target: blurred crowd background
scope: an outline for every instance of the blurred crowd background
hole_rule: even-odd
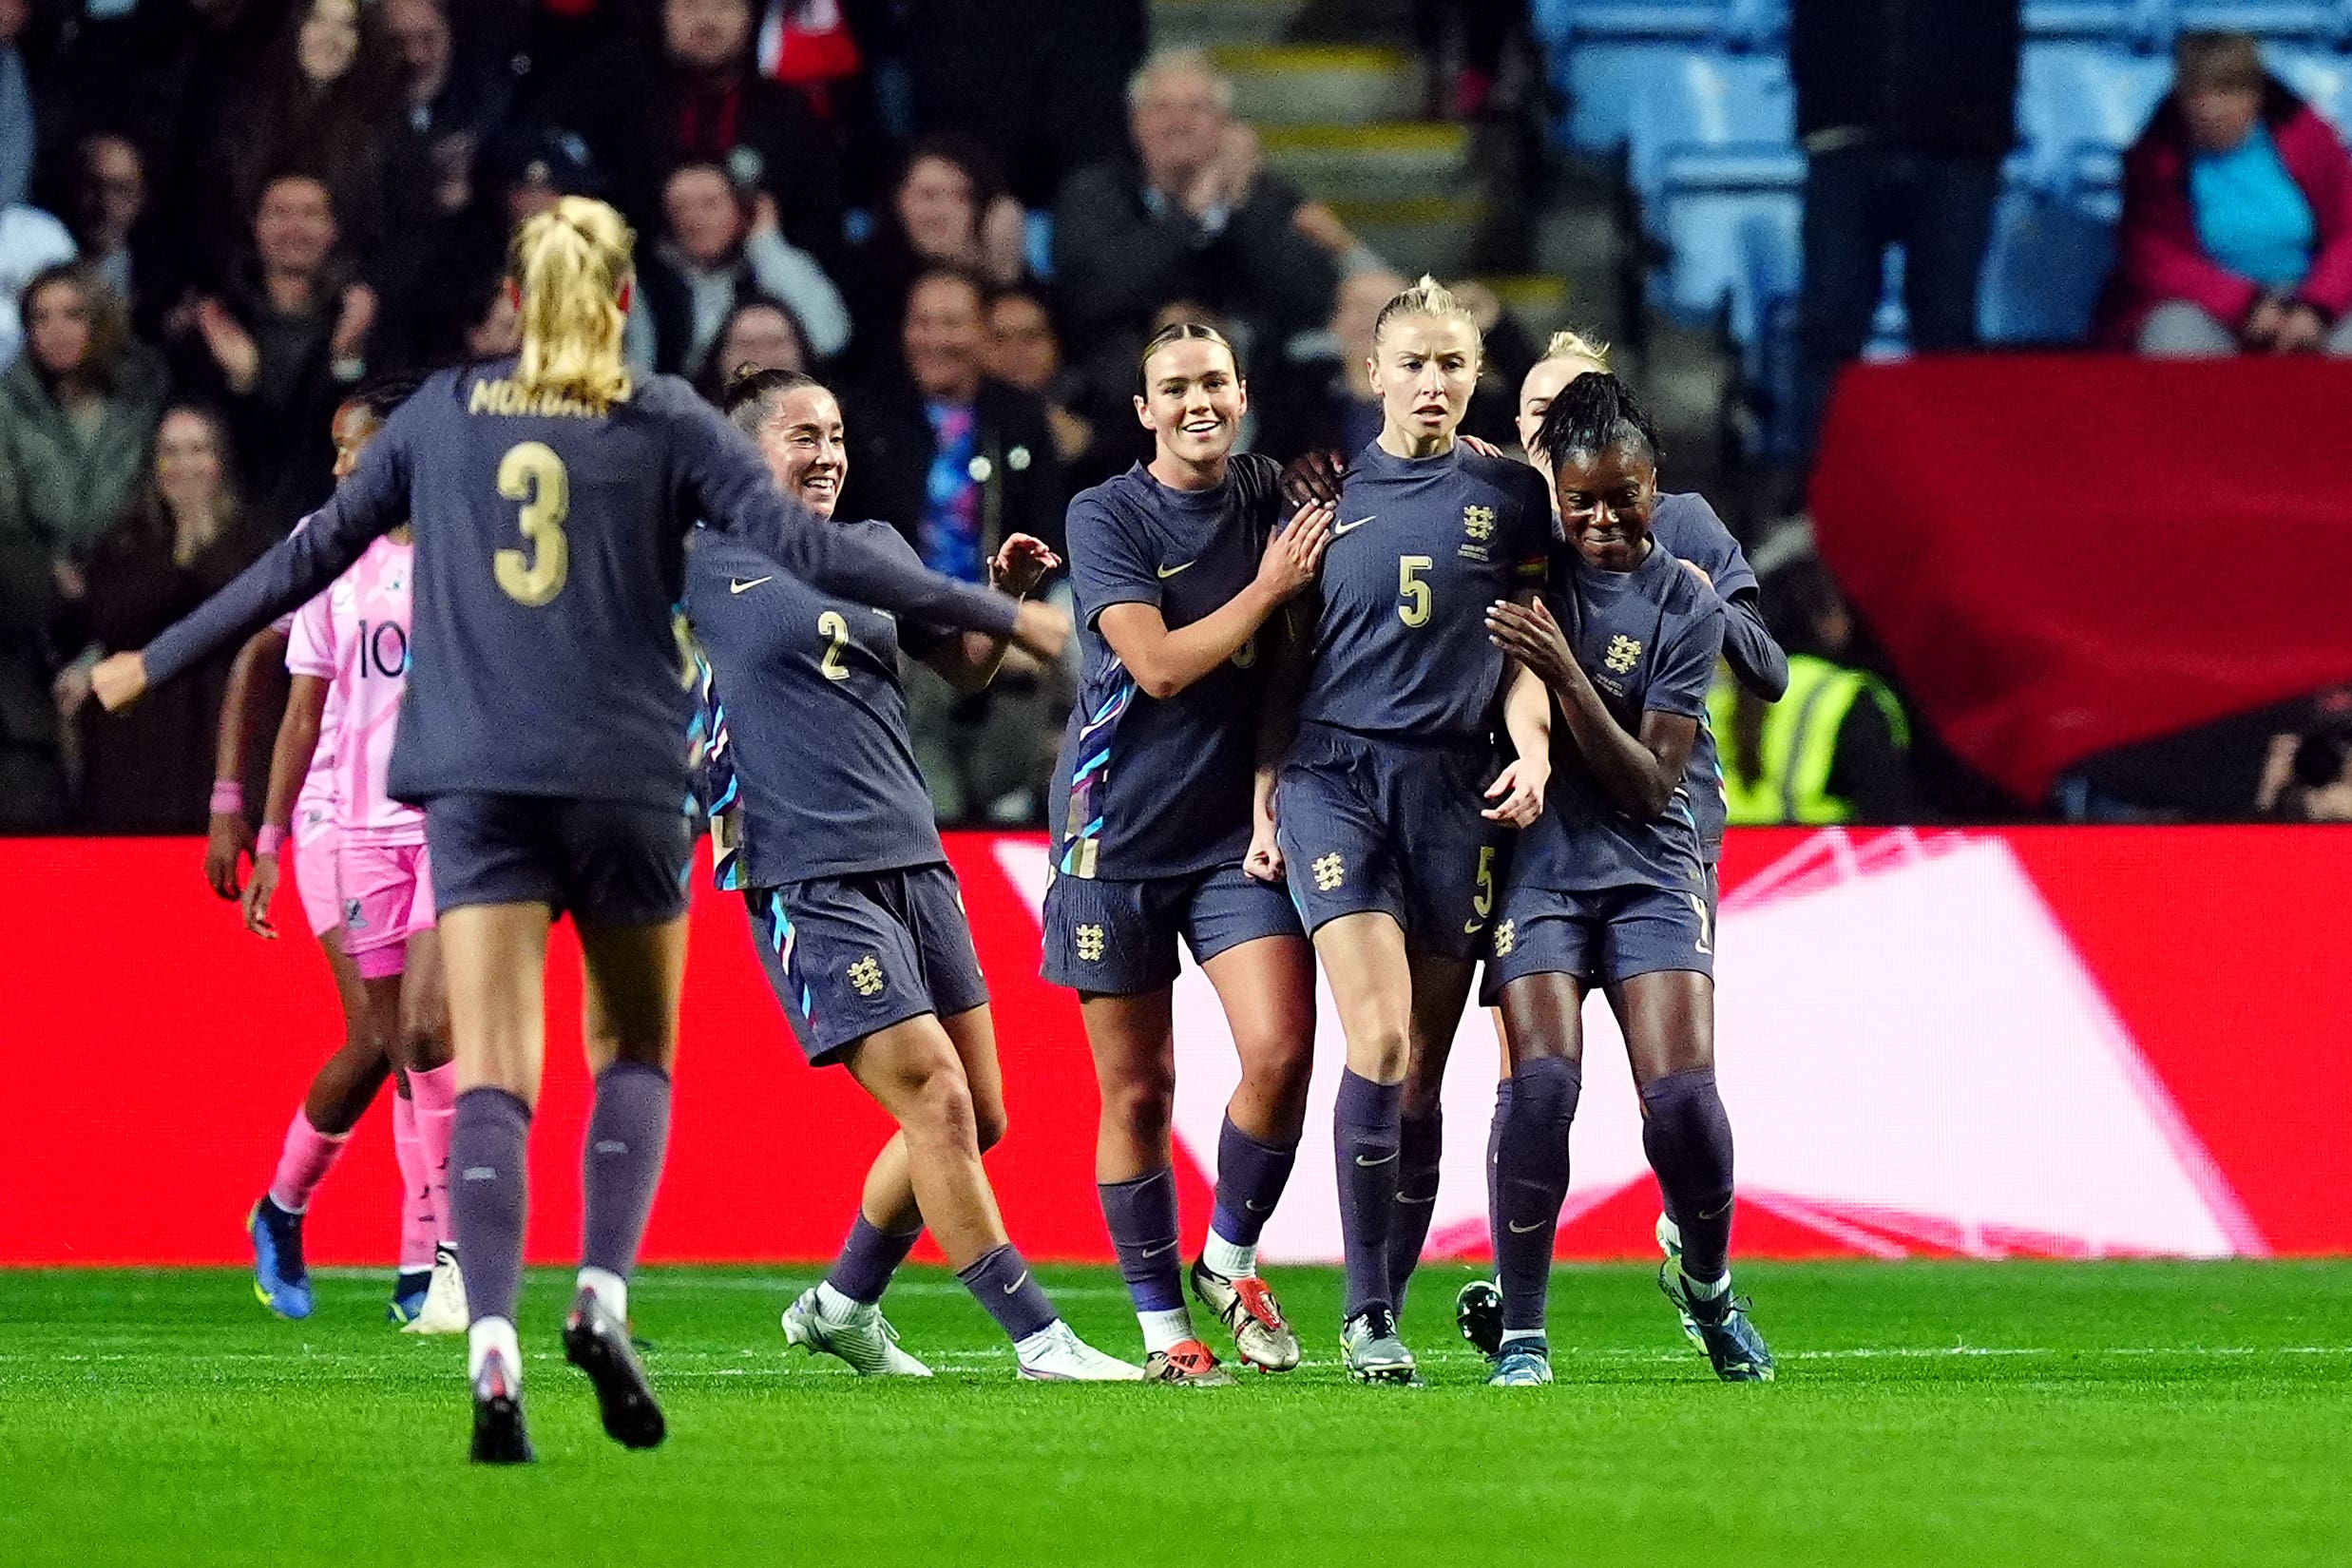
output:
[[[516,329],[500,282],[511,225],[565,193],[614,201],[640,231],[631,361],[716,389],[743,363],[808,368],[841,391],[852,453],[843,512],[892,521],[934,567],[972,578],[1008,532],[1061,544],[1067,499],[1149,452],[1129,404],[1138,345],[1167,318],[1214,320],[1242,347],[1252,397],[1248,444],[1279,458],[1360,448],[1380,425],[1362,370],[1379,304],[1425,268],[1472,298],[1486,328],[1487,370],[1466,428],[1507,448],[1518,382],[1558,326],[1602,336],[1666,417],[1671,488],[1705,490],[1749,544],[1783,641],[1817,665],[1803,704],[1721,715],[1757,819],[1894,821],[2055,815],[2346,815],[2352,701],[2325,691],[2238,716],[2117,770],[2075,769],[2046,791],[2004,788],[1946,745],[1812,544],[1807,488],[1831,389],[1853,361],[2037,344],[2169,356],[2352,354],[2352,170],[2334,116],[2352,97],[2352,3],[2204,5],[2189,0],[0,0],[0,832],[179,832],[203,828],[223,665],[115,719],[87,700],[99,651],[140,644],[250,562],[330,491],[333,409],[367,374],[506,352]],[[949,822],[1034,824],[1070,692],[1069,671],[1018,663],[979,698],[909,675],[924,765]],[[2237,781],[2189,805],[2164,779],[2209,767],[2221,746]]]

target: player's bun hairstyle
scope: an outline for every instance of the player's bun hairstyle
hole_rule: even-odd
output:
[[[1390,298],[1376,317],[1372,339],[1375,349],[1384,340],[1392,320],[1406,317],[1460,320],[1469,325],[1475,350],[1482,359],[1482,334],[1473,314],[1451,291],[1426,273],[1417,282]]]
[[[522,342],[515,383],[526,396],[573,400],[601,411],[630,396],[631,379],[621,357],[625,316],[619,300],[632,275],[634,234],[617,211],[602,201],[567,196],[520,227],[512,245],[509,273],[521,293]]]
[[[828,391],[820,380],[805,372],[746,364],[736,367],[722,391],[721,409],[726,417],[745,434],[755,436],[774,410],[776,403],[789,392],[808,388]]]
[[[343,401],[343,407],[362,407],[380,420],[386,420],[420,388],[427,377],[423,373],[396,372],[375,374],[362,380]]]
[[[1573,329],[1563,329],[1555,333],[1548,341],[1543,355],[1543,360],[1584,359],[1597,364],[1604,373],[1611,371],[1612,345],[1597,336]]]
[[[1190,319],[1171,322],[1158,330],[1145,343],[1137,361],[1137,395],[1149,395],[1145,371],[1153,356],[1165,348],[1181,341],[1206,341],[1224,348],[1233,363],[1236,380],[1245,380],[1237,351],[1222,332],[1212,325]]]
[[[1637,443],[1654,464],[1661,450],[1652,417],[1629,387],[1611,373],[1578,376],[1552,400],[1536,436],[1535,446],[1557,471],[1570,460],[1630,442]]]

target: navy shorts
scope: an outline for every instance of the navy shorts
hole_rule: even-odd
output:
[[[1526,975],[1548,972],[1574,975],[1590,985],[1617,984],[1646,973],[1686,969],[1712,977],[1713,925],[1708,898],[1701,889],[1618,888],[1591,893],[1521,887],[1508,892],[1493,930],[1482,987],[1482,1004],[1495,1006],[1507,985]]]
[[[1237,861],[1199,872],[1148,880],[1100,880],[1058,874],[1050,885],[1044,902],[1042,975],[1047,981],[1089,994],[1135,995],[1173,985],[1180,970],[1179,937],[1199,965],[1247,942],[1272,936],[1305,936],[1286,889],[1250,877]]]
[[[442,912],[469,905],[538,903],[593,925],[632,926],[665,923],[685,913],[695,834],[694,822],[675,806],[666,810],[639,804],[519,795],[463,793],[434,796],[425,807],[436,909]]]
[[[1304,727],[1277,784],[1277,834],[1292,897],[1310,932],[1344,915],[1378,910],[1395,917],[1414,948],[1463,960],[1479,954],[1497,896],[1500,849],[1506,832],[1482,817],[1483,793],[1500,770],[1486,746],[1426,747],[1311,724]]]
[[[912,868],[746,889],[756,948],[768,979],[806,1056],[813,1064],[831,1064],[847,1047],[878,1031],[926,1013],[947,1018],[986,1004],[988,999],[955,873],[944,863]]]

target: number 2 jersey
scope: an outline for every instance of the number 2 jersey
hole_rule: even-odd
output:
[[[320,591],[379,535],[411,519],[415,536],[411,666],[389,778],[392,797],[411,804],[460,792],[633,803],[675,812],[689,790],[688,725],[697,683],[675,610],[683,586],[685,534],[695,519],[740,535],[779,569],[842,597],[954,626],[1008,635],[1018,613],[1012,599],[932,574],[851,531],[819,520],[780,494],[755,447],[674,376],[651,376],[605,411],[523,389],[510,357],[438,373],[396,411],[315,520],[147,648],[149,679],[162,683],[261,621]]]
[[[715,879],[721,889],[758,889],[940,863],[947,858],[910,738],[898,655],[924,657],[949,634],[812,589],[738,539],[701,529],[689,551],[684,606],[710,666],[702,717],[708,745],[706,791],[714,826]],[[916,560],[912,547],[887,523],[829,524],[864,534],[880,549]]]
[[[330,682],[329,707],[320,723],[319,751],[330,756],[337,826],[346,844],[413,845],[425,842],[424,813],[391,797],[387,783],[409,660],[412,546],[389,537],[376,539],[351,568],[295,615],[284,662],[290,674],[318,678]]]
[[[1316,598],[1312,660],[1299,718],[1357,733],[1434,743],[1483,744],[1493,728],[1493,707],[1506,657],[1489,641],[1483,620],[1488,605],[1542,583],[1551,537],[1550,495],[1540,475],[1522,463],[1482,456],[1459,444],[1441,456],[1401,459],[1372,444],[1348,468]]]

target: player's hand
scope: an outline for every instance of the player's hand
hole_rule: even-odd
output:
[[[1504,458],[1505,454],[1501,448],[1480,437],[1457,431],[1457,439],[1463,446],[1475,453],[1488,458],[1499,459]]]
[[[2311,352],[2320,348],[2326,335],[2326,327],[2317,310],[2307,304],[2299,302],[2287,308],[2274,342],[2274,351],[2282,354]]]
[[[53,680],[51,689],[53,701],[62,719],[68,723],[72,722],[92,694],[91,665],[78,659],[61,670]]]
[[[209,816],[204,870],[207,882],[216,894],[225,900],[237,901],[241,895],[241,861],[253,856],[255,841],[253,832],[241,813],[213,813]]]
[[[1506,766],[1485,792],[1486,798],[1497,803],[1482,811],[1484,819],[1517,829],[1528,827],[1541,815],[1551,768],[1547,757],[1520,757]]]
[[[1049,664],[1059,661],[1073,631],[1070,616],[1057,606],[1040,602],[1023,600],[1020,604],[1017,620],[1010,638],[1012,643]]]
[[[365,283],[352,283],[343,293],[331,339],[331,352],[336,359],[355,359],[362,356],[377,317],[378,300],[375,292]]]
[[[2266,295],[2247,316],[2241,330],[2241,339],[2247,347],[2259,351],[2273,351],[2277,346],[2280,335],[2286,323],[2287,311],[2278,296]]]
[[[1033,590],[1045,575],[1061,566],[1062,559],[1042,541],[1030,535],[1016,533],[1006,538],[989,565],[991,586],[1017,596],[1023,596]]]
[[[143,653],[134,651],[115,654],[102,660],[91,672],[92,693],[108,712],[120,712],[138,700],[147,690],[147,675]]]
[[[1300,507],[1289,524],[1269,542],[1257,576],[1258,583],[1272,593],[1277,602],[1287,602],[1314,583],[1331,540],[1336,512],[1331,504],[1310,503]]]
[[[1563,633],[1544,603],[1539,599],[1530,609],[1504,601],[1491,604],[1484,619],[1491,642],[1517,660],[1547,686],[1558,687],[1567,682],[1574,660]]]
[[[266,939],[276,940],[277,932],[268,918],[268,910],[279,878],[280,861],[277,854],[255,856],[253,880],[243,894],[244,923],[248,930]]]
[[[220,302],[208,296],[199,299],[194,309],[194,324],[231,392],[240,395],[252,391],[258,378],[259,354],[252,336]]]
[[[1244,870],[1248,875],[1264,882],[1279,885],[1284,882],[1286,874],[1284,859],[1275,836],[1274,824],[1271,817],[1260,817],[1253,824],[1252,839],[1244,859]]]
[[[1329,451],[1310,451],[1293,460],[1280,474],[1279,488],[1286,501],[1297,507],[1316,501],[1336,507],[1340,500],[1346,464],[1340,454]]]

